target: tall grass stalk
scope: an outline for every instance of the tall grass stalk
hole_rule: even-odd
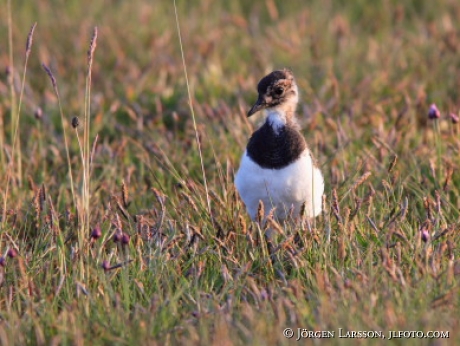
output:
[[[10,95],[10,103],[11,125],[11,134],[15,133],[14,132],[14,123],[15,125],[14,117],[16,113],[16,98],[14,84],[14,71],[13,48],[12,21],[11,10],[11,0],[7,0],[7,10],[8,32],[8,41],[9,63],[9,71],[8,80]],[[2,217],[2,227],[6,220],[6,215],[7,197],[8,197],[11,169],[10,163],[7,168],[7,180],[6,184],[3,202]],[[2,145],[2,166],[4,167],[3,149],[4,147]],[[13,150],[11,160],[14,160],[14,152]]]
[[[439,119],[433,119],[433,126],[434,136],[436,149],[437,163],[436,161],[438,175],[435,179],[437,188],[440,188],[440,180],[443,176],[442,171],[442,151],[440,134]]]
[[[83,176],[82,197],[83,209],[81,215],[81,220],[78,238],[80,254],[80,280],[84,280],[83,259],[84,241],[86,236],[89,232],[90,226],[90,168],[91,156],[90,123],[91,99],[92,64],[93,64],[94,53],[97,45],[97,40],[98,32],[97,27],[95,27],[93,33],[89,49],[87,55],[87,70],[85,91],[84,112],[83,155]]]
[[[9,71],[8,78],[9,78],[8,82],[10,91],[10,103],[11,125],[11,134],[13,134],[15,129],[14,128],[15,123],[16,105],[16,96],[14,84],[14,67],[13,44],[13,34],[11,8],[11,0],[7,0],[7,10],[8,32],[8,41],[9,63],[9,67],[8,65]]]
[[[64,142],[66,153],[68,168],[68,175],[71,189],[72,199],[75,207],[77,206],[76,201],[76,197],[74,187],[72,169],[68,142],[66,130],[67,124],[64,115],[61,103],[60,95],[58,89],[56,80],[50,69],[44,64],[41,65],[49,77],[51,82],[58,101],[58,106],[60,114],[62,126],[63,130]]]
[[[11,159],[7,169],[7,178],[5,190],[2,220],[2,224],[6,219],[6,212],[7,200],[11,178],[14,173],[15,165],[15,158],[17,166],[16,178],[20,187],[22,183],[22,162],[19,131],[20,117],[21,108],[25,85],[25,81],[27,73],[27,68],[33,41],[33,36],[37,23],[33,24],[29,32],[26,45],[25,56],[25,60],[22,78],[19,100],[17,107],[15,106],[16,100],[14,85],[14,77],[12,37],[11,8],[10,0],[8,3],[8,21],[9,43],[10,65],[10,78],[11,76],[10,84],[11,109],[12,127],[12,146]]]
[[[25,80],[27,72],[27,68],[32,46],[33,40],[33,36],[37,23],[35,22],[32,26],[29,32],[27,39],[25,57],[25,61],[23,73],[22,77],[21,86],[17,111],[15,119],[14,129],[13,148],[13,158],[14,156],[14,152],[16,147],[17,165],[17,171],[18,181],[21,186],[22,180],[22,159],[21,148],[19,127],[20,119],[21,108],[24,92],[25,84]]]
[[[207,182],[206,175],[204,167],[203,159],[199,134],[197,128],[195,114],[194,112],[192,95],[190,87],[185,59],[184,51],[182,42],[182,38],[177,8],[176,1],[174,0],[174,7],[176,24],[179,42],[183,67],[187,90],[190,110],[191,112],[196,141],[199,154],[204,187],[206,195],[207,206],[209,217],[211,217],[211,210],[209,194]]]
[[[4,127],[4,118],[3,120],[4,115],[2,110],[0,108],[0,149],[1,147],[0,154],[0,166],[1,166],[0,170],[3,172],[5,169],[5,159],[4,152],[3,148],[4,148],[5,139],[4,134],[5,136]]]

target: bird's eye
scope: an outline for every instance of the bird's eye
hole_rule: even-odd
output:
[[[277,87],[274,91],[276,95],[280,96],[281,95],[284,93],[284,88],[282,87]]]

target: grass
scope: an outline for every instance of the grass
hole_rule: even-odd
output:
[[[153,4],[139,0],[127,2],[82,1],[50,2],[42,0],[11,5],[11,22],[8,26],[8,3],[1,4],[0,36],[6,43],[12,30],[12,49],[0,49],[0,62],[5,72],[0,79],[0,102],[2,161],[0,180],[2,215],[0,234],[0,343],[5,345],[66,344],[227,344],[295,344],[297,328],[335,332],[334,344],[368,343],[451,344],[459,340],[459,188],[459,128],[447,115],[459,111],[460,30],[457,26],[460,8],[457,1],[426,2],[410,1],[334,1],[176,2],[190,93],[189,97],[172,1]],[[284,66],[294,70],[301,91],[300,122],[310,147],[319,160],[326,180],[325,211],[316,221],[311,232],[294,226],[251,222],[235,192],[232,180],[245,144],[260,119],[246,120],[245,113],[256,96],[256,83],[267,72]],[[388,340],[390,331],[449,331],[449,339],[409,338]],[[382,331],[387,339],[339,339],[339,327],[345,331]],[[275,261],[271,261],[263,233],[268,225],[278,230],[273,244]],[[442,117],[434,124],[426,117],[431,103],[437,103]],[[87,51],[97,25],[97,48],[89,65]],[[27,63],[25,48],[30,27],[37,22]],[[55,92],[41,64],[47,65],[57,83]],[[294,328],[293,339],[283,337],[284,328]],[[77,116],[81,125],[74,130],[70,123]],[[190,103],[195,111],[196,130],[191,116]],[[21,170],[11,163],[20,160]],[[20,123],[15,136],[15,121]]]

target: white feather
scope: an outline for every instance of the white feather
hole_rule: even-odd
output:
[[[314,166],[309,150],[307,148],[302,154],[300,158],[286,167],[281,169],[269,169],[263,168],[258,165],[248,156],[246,150],[242,158],[240,166],[235,179],[235,185],[252,219],[256,218],[259,202],[260,199],[264,204],[266,215],[271,209],[276,208],[275,214],[277,218],[282,220],[286,218],[292,208],[294,208],[294,216],[299,215],[302,204],[305,203],[307,217],[314,217],[320,214],[322,209],[322,197],[324,189],[324,182],[323,177],[319,169]]]

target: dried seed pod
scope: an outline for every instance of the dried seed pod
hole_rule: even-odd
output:
[[[26,56],[27,58],[30,54],[32,46],[33,40],[33,36],[37,23],[35,22],[32,26],[30,30],[27,38],[26,47]]]
[[[257,220],[260,224],[261,223],[263,219],[265,214],[265,210],[263,201],[261,200],[259,200],[259,203],[257,213]]]
[[[123,203],[124,208],[128,208],[129,206],[128,195],[128,191],[126,185],[124,181],[122,181],[121,190],[122,201]]]
[[[79,125],[79,118],[75,116],[75,117],[72,118],[71,123],[71,124],[74,129],[78,127]]]

